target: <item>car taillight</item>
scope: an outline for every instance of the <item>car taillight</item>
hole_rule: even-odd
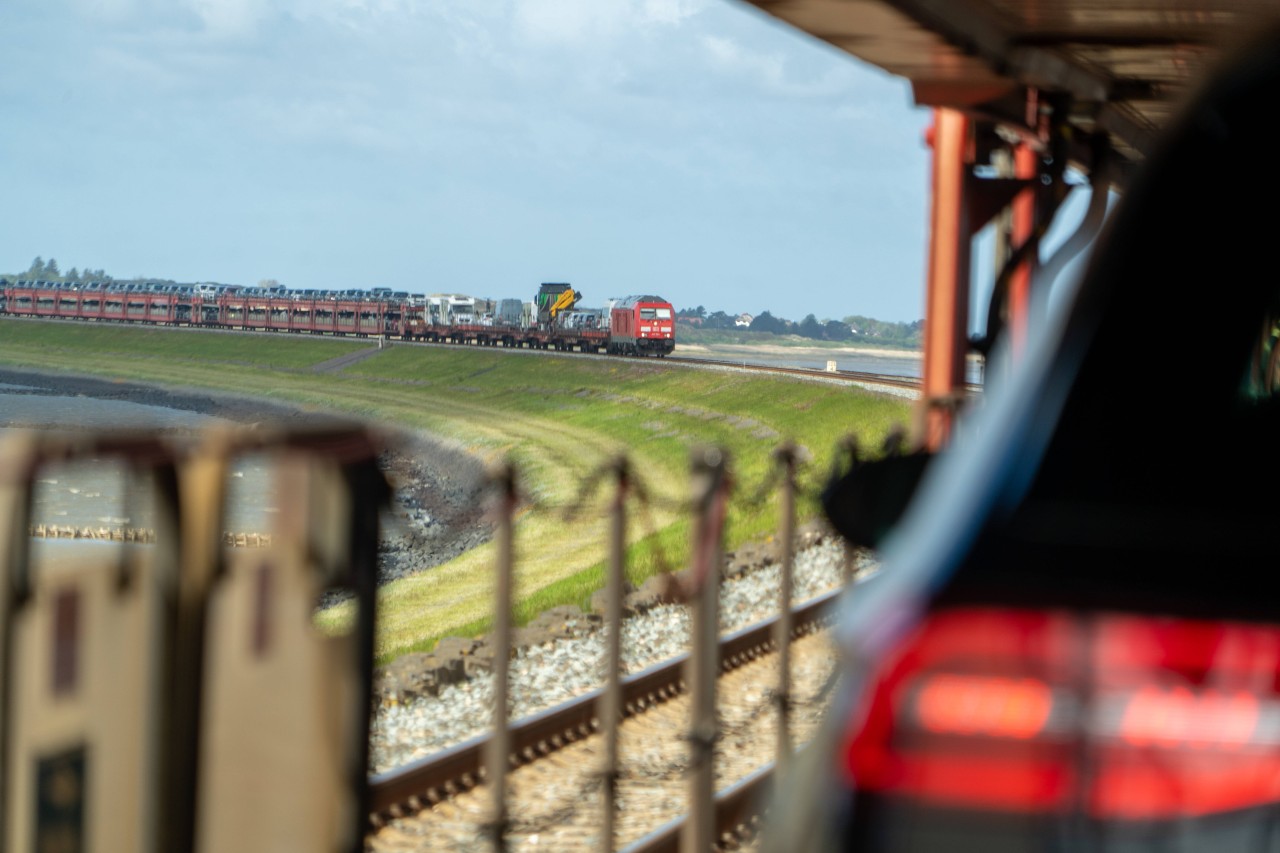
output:
[[[1280,801],[1280,627],[1123,615],[972,609],[934,613],[882,665],[853,719],[843,755],[848,782],[859,789],[942,806],[1024,813],[1087,813],[1090,817],[1139,820],[1201,815]]]

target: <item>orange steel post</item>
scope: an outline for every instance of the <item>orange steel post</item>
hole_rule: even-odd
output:
[[[929,255],[928,259],[924,353],[922,441],[930,449],[939,449],[948,439],[954,421],[955,405],[963,389],[967,346],[971,236],[967,212],[966,184],[969,170],[971,126],[970,118],[958,111],[940,108],[935,110],[930,136],[933,152]]]
[[[1034,255],[1016,269],[1011,278],[1008,300],[1008,326],[1013,355],[1016,360],[1025,350],[1027,340],[1031,299],[1030,287],[1033,274],[1039,259]],[[1036,192],[1034,188],[1028,188],[1019,193],[1012,204],[1011,244],[1019,247],[1032,238],[1035,225]],[[1035,179],[1038,174],[1038,157],[1035,151],[1024,142],[1014,147],[1014,177],[1021,179]]]

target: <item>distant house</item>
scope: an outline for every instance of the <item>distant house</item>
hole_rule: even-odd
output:
[[[735,321],[735,327],[749,328],[755,318],[749,313],[743,313],[738,315]]]

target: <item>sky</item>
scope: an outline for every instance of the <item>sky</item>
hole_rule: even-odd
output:
[[[930,113],[913,106],[908,85],[790,28],[735,0],[3,0],[0,11],[0,182],[0,271],[22,272],[36,256],[112,274],[248,284],[271,278],[294,288],[373,287],[531,299],[541,281],[570,281],[592,306],[614,296],[652,292],[684,307],[826,319],[858,314],[899,322],[922,318],[928,153],[922,138]]]

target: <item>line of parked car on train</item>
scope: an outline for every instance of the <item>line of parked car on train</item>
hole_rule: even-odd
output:
[[[656,296],[633,296],[608,300],[603,308],[578,308],[581,293],[565,283],[544,283],[533,301],[479,299],[459,294],[422,295],[382,288],[333,291],[288,289],[280,285],[247,288],[212,284],[185,285],[150,282],[105,282],[71,283],[0,279],[0,315],[263,331],[368,336],[500,346],[664,356],[674,349],[674,311],[670,303]]]
[[[20,288],[30,288],[46,290],[67,290],[81,292],[152,293],[208,297],[229,294],[251,297],[289,298],[301,300],[372,300],[413,302],[425,299],[423,295],[381,287],[366,289],[357,288],[335,291],[312,289],[292,290],[281,284],[256,287],[214,283],[188,284],[165,282],[121,281],[60,282],[19,280],[11,285]],[[0,279],[7,286],[8,280]]]

